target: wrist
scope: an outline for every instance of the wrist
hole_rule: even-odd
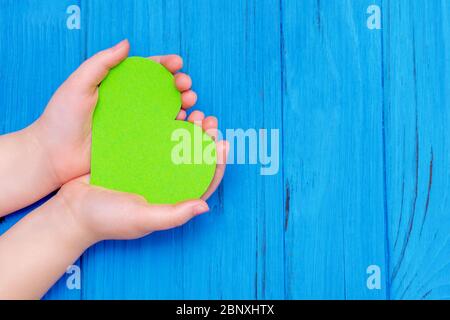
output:
[[[45,139],[45,135],[41,126],[38,120],[23,130],[23,134],[26,135],[26,140],[32,145],[30,149],[34,150],[33,151],[33,158],[37,159],[42,165],[42,170],[48,178],[55,189],[59,188],[64,182],[59,176],[55,168],[53,160],[51,156],[52,153],[47,146]]]
[[[96,236],[96,235],[79,220],[74,210],[76,210],[61,193],[58,193],[49,201],[52,208],[49,218],[52,220],[52,224],[68,247],[83,251],[93,245],[100,240]]]

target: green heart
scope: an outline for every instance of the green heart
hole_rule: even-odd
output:
[[[148,59],[137,57],[127,59],[109,72],[107,77],[100,86],[98,102],[93,116],[91,170],[91,184],[115,190],[139,194],[143,196],[151,203],[175,203],[189,199],[200,198],[206,191],[214,175],[216,163],[216,151],[214,142],[200,127],[188,122],[175,120],[181,106],[181,96],[174,83],[174,76],[161,65]]]

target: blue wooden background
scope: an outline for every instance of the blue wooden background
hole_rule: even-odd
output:
[[[450,0],[234,0],[230,1],[142,0],[0,0],[0,133],[15,131],[28,125],[40,115],[51,95],[62,81],[86,58],[124,38],[130,39],[133,55],[177,53],[185,58],[185,71],[191,74],[200,99],[196,107],[219,117],[222,128],[280,129],[280,171],[274,176],[260,176],[258,165],[230,165],[219,191],[210,199],[211,212],[176,230],[154,234],[144,239],[128,242],[110,241],[101,243],[88,250],[78,261],[82,276],[82,290],[69,290],[65,284],[68,274],[46,295],[48,299],[150,298],[155,299],[441,299],[450,298],[450,75]],[[368,6],[378,4],[382,11],[382,30],[369,30],[366,25]],[[66,8],[77,4],[81,9],[81,30],[68,30]],[[369,290],[366,284],[368,265],[378,265],[381,269],[381,289]],[[5,218],[0,225],[1,233],[33,208],[28,208]]]

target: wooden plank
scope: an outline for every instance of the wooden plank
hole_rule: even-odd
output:
[[[197,82],[196,88],[200,95],[199,107],[219,117],[222,129],[281,129],[281,99],[280,20],[279,1],[201,1],[183,2],[182,19],[183,40],[182,52],[188,59],[189,71]],[[215,211],[187,231],[186,235],[199,237],[193,244],[185,245],[186,253],[184,260],[185,278],[189,281],[184,289],[186,298],[263,299],[284,298],[284,289],[282,168],[273,175],[261,176],[260,165],[233,164],[229,166],[222,188],[212,201]],[[280,152],[278,162],[282,164],[280,140],[276,139]],[[198,270],[208,276],[197,275]]]
[[[283,298],[283,230],[281,174],[270,177],[259,176],[259,166],[237,165],[229,168],[223,185],[210,201],[211,212],[176,230],[154,234],[144,239],[131,242],[105,242],[88,251],[83,260],[83,271],[86,283],[83,290],[83,298],[152,298],[156,299],[175,298]],[[185,70],[193,76],[195,90],[199,93],[198,109],[219,116],[222,128],[281,128],[280,92],[279,25],[278,2],[272,1],[259,5],[217,1],[188,2],[184,1],[117,1],[113,2],[88,2],[88,51],[89,55],[126,37],[132,42],[132,54],[140,55],[175,53],[181,54],[185,60]]]
[[[15,131],[28,125],[39,116],[55,89],[86,57],[127,37],[132,42],[132,55],[178,53],[185,57],[185,70],[192,75],[199,98],[198,108],[219,117],[222,128],[255,128],[282,129],[282,151],[279,174],[261,177],[259,165],[231,165],[221,188],[210,201],[212,212],[180,229],[154,234],[144,239],[130,242],[104,242],[89,250],[82,258],[82,291],[66,289],[64,276],[47,295],[47,299],[110,298],[234,298],[306,298],[433,299],[450,298],[449,183],[449,141],[446,137],[450,102],[449,4],[447,0],[389,1],[318,1],[272,0],[261,3],[230,1],[57,1],[13,1],[3,0],[0,18],[0,133]],[[374,2],[382,6],[383,30],[368,30],[366,8]],[[66,8],[72,4],[81,5],[82,30],[68,30]],[[366,267],[377,264],[382,270],[381,290],[368,290]],[[43,201],[10,216],[0,222],[1,234]]]
[[[77,1],[62,0],[57,2],[49,0],[35,1],[17,1],[8,0],[2,1],[0,15],[0,134],[16,131],[32,123],[42,112],[52,94],[65,79],[78,65],[82,59],[82,35],[79,30],[68,30],[66,23],[67,15],[66,10],[69,5],[77,4]],[[50,298],[71,299],[79,299],[81,295],[81,290],[68,290],[65,284],[65,275],[45,297]],[[0,234],[4,232],[30,211],[43,202],[41,202],[6,217],[3,223],[0,223]]]
[[[377,30],[369,30],[366,26],[367,8],[371,3],[364,1],[306,1],[282,0],[284,80],[283,92],[284,164],[284,177],[286,188],[286,238],[285,242],[286,262],[286,298],[351,299],[382,299],[387,297],[386,276],[387,255],[385,248],[387,242],[385,227],[383,158],[381,33]],[[369,290],[366,284],[367,277],[366,270],[369,265],[378,265],[382,272],[381,290]]]
[[[392,299],[435,299],[450,298],[450,240],[448,231],[450,226],[450,204],[449,200],[450,180],[450,142],[447,136],[450,117],[450,86],[448,85],[450,77],[450,15],[450,5],[448,1],[388,1],[384,7],[385,31],[385,95],[386,114],[385,112],[387,159],[389,230],[391,257],[391,265]]]

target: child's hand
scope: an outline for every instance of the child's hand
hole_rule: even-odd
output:
[[[75,261],[88,246],[105,239],[130,239],[142,237],[154,231],[172,228],[183,224],[193,217],[207,211],[208,207],[204,200],[214,192],[223,177],[228,149],[228,144],[224,141],[216,141],[217,167],[213,181],[201,200],[192,200],[174,205],[150,205],[143,197],[109,190],[89,185],[92,114],[97,102],[98,86],[112,68],[128,56],[129,43],[125,41],[112,48],[99,53],[84,63],[55,93],[42,116],[32,125],[18,132],[0,137],[0,171],[2,178],[0,182],[0,217],[30,204],[63,185],[56,196],[26,216],[0,237],[0,298],[19,299],[40,298],[64,272],[67,266]],[[182,109],[177,118],[183,121],[186,117],[185,109],[196,103],[196,95],[191,89],[191,80],[186,74],[175,74],[176,87],[182,92]],[[206,117],[196,110],[187,120],[201,125],[204,131],[217,139],[217,118]],[[182,68],[181,58],[177,56],[152,57],[173,73]]]
[[[174,205],[150,205],[142,196],[114,191],[90,185],[88,174],[64,185],[55,197],[55,202],[59,199],[66,209],[65,211],[68,215],[70,221],[74,222],[85,240],[89,241],[88,245],[107,239],[133,239],[142,237],[154,231],[169,229],[182,225],[192,218],[209,210],[208,206],[204,200],[192,200]],[[205,199],[215,191],[223,176],[228,149],[228,145],[225,141],[217,142],[217,159],[218,165],[214,179],[208,190],[202,198]],[[191,114],[188,120],[202,126],[203,130],[212,135],[217,131],[217,120],[211,116],[205,119],[201,112],[196,111]]]
[[[117,65],[128,56],[129,48],[129,43],[125,40],[114,47],[98,53],[83,63],[61,86],[53,96],[43,114],[33,125],[33,132],[48,156],[48,160],[57,184],[61,185],[73,179],[90,173],[90,159],[92,116],[98,99],[98,86],[107,75],[110,69]],[[179,115],[180,120],[186,117],[185,109],[194,105],[197,98],[196,94],[191,90],[191,80],[188,75],[178,72],[175,76],[176,85],[182,94],[182,110]],[[170,72],[175,73],[182,68],[182,59],[175,55],[170,55],[150,58],[165,66]]]
[[[202,200],[193,200],[174,205],[150,205],[143,197],[133,194],[118,192],[90,185],[88,176],[84,176],[68,183],[61,188],[55,200],[60,199],[66,209],[63,214],[67,214],[70,221],[74,222],[76,229],[82,231],[75,233],[82,236],[79,240],[83,242],[88,241],[87,246],[103,240],[112,239],[120,240],[140,238],[158,230],[164,230],[180,226],[192,218],[209,210],[208,205]]]

